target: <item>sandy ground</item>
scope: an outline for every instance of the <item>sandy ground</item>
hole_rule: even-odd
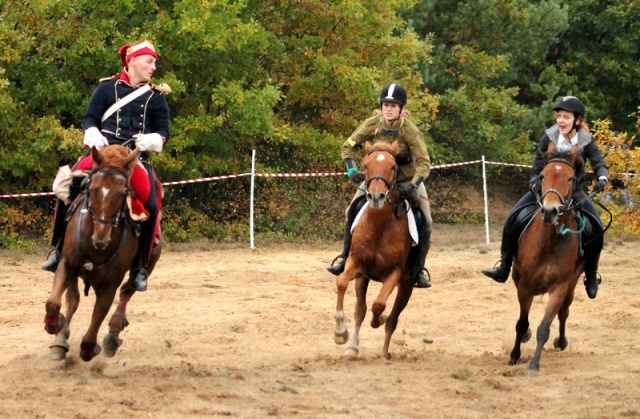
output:
[[[51,289],[51,274],[38,270],[46,251],[0,253],[3,268],[0,277],[0,418],[86,418],[109,417],[193,418],[216,416],[246,417],[373,418],[536,418],[640,418],[640,252],[636,243],[608,239],[601,268],[604,281],[596,300],[589,300],[580,284],[568,322],[569,347],[563,353],[548,344],[542,356],[541,372],[532,378],[522,375],[534,351],[535,338],[523,346],[523,362],[510,368],[508,362],[518,310],[514,283],[497,284],[478,272],[494,264],[499,254],[498,243],[486,244],[483,226],[436,226],[428,265],[434,282],[430,290],[415,290],[392,341],[390,361],[380,359],[384,330],[369,327],[370,312],[362,328],[360,358],[351,361],[343,357],[344,347],[334,344],[335,279],[323,269],[339,250],[339,244],[307,246],[257,244],[257,250],[251,250],[248,244],[169,246],[150,281],[149,292],[136,294],[128,308],[129,327],[123,332],[124,344],[113,359],[100,356],[87,364],[78,358],[80,339],[87,327],[94,296],[84,297],[72,324],[71,349],[65,362],[48,359],[49,336],[43,331],[44,303]],[[535,332],[547,298],[536,298],[530,319]],[[350,330],[355,296],[352,283],[346,301]],[[369,304],[380,287],[376,282],[369,287]],[[557,335],[557,322],[553,322],[552,339]],[[104,323],[99,339],[107,331]]]

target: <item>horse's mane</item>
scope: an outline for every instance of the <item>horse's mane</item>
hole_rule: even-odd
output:
[[[95,163],[94,171],[97,171],[106,168],[112,169],[121,174],[126,176],[127,172],[126,168],[123,165],[123,161],[129,156],[129,152],[127,148],[119,145],[110,145],[100,151],[101,161]]]
[[[571,162],[571,150],[562,150],[556,149],[546,155],[545,164],[549,161],[553,159],[559,159]],[[584,174],[585,165],[584,160],[578,152],[578,154],[573,164],[575,171],[575,175],[579,182]]]

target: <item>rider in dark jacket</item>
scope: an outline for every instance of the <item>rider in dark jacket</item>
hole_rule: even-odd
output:
[[[150,195],[145,207],[149,213],[149,218],[142,223],[139,249],[130,273],[130,280],[136,291],[145,291],[147,287],[147,266],[159,222],[158,187],[148,151],[161,152],[170,135],[170,117],[168,104],[164,95],[167,91],[149,82],[156,68],[157,53],[152,42],[146,40],[138,43],[124,45],[118,50],[123,69],[120,74],[102,80],[91,96],[83,121],[84,143],[88,148],[95,147],[99,150],[108,145],[133,141],[141,152],[140,159],[148,174],[150,186]],[[52,244],[56,247],[47,261],[43,264],[42,269],[55,272],[59,261],[59,254],[64,238],[66,205],[61,201],[57,202]]]
[[[498,282],[503,283],[509,278],[512,262],[512,257],[516,254],[518,241],[521,231],[516,222],[519,213],[525,208],[536,204],[541,182],[540,175],[544,165],[544,156],[551,142],[559,149],[567,149],[576,144],[584,161],[589,161],[594,172],[597,182],[592,191],[597,192],[603,190],[608,181],[608,170],[600,150],[589,133],[585,120],[585,107],[580,100],[572,96],[567,96],[562,98],[554,108],[557,123],[546,130],[539,143],[536,153],[530,180],[530,190],[521,198],[508,215],[503,228],[500,265],[491,269],[483,270],[482,273]],[[589,298],[595,298],[598,290],[598,267],[600,255],[603,245],[604,229],[599,215],[594,205],[587,196],[581,184],[577,184],[574,193],[574,200],[580,202],[579,209],[588,216],[594,229],[594,234],[583,243],[585,264],[585,286]]]

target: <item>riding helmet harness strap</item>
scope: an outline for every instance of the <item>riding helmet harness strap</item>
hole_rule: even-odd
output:
[[[116,101],[113,105],[111,105],[103,115],[100,122],[103,122],[119,109],[141,96],[145,93],[151,90],[151,85],[147,84],[142,87],[135,90],[121,99]]]

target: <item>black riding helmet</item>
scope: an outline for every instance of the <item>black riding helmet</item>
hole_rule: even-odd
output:
[[[392,102],[400,104],[401,108],[405,106],[407,101],[407,93],[405,89],[401,86],[397,84],[393,83],[384,87],[381,92],[380,97],[380,106],[384,102]]]
[[[563,110],[568,111],[574,113],[575,119],[573,128],[577,130],[578,129],[577,122],[577,118],[579,115],[583,121],[585,118],[585,107],[583,103],[577,98],[573,96],[563,96],[557,104],[553,109],[554,111]]]

